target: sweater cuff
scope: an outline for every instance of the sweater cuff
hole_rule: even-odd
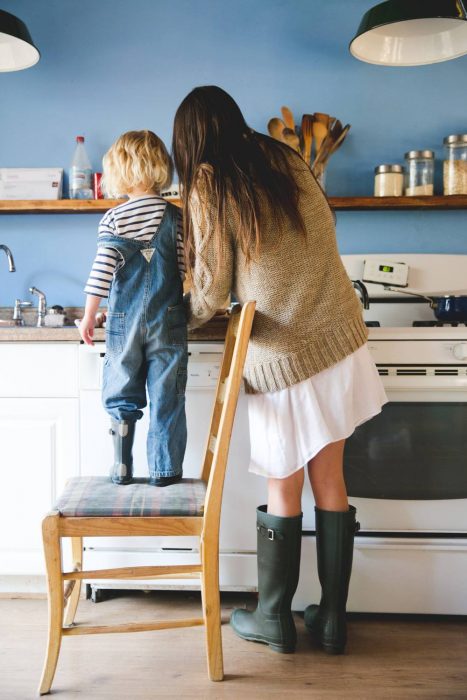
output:
[[[192,294],[189,292],[184,294],[183,301],[185,307],[188,329],[193,330],[207,323],[216,313],[216,309],[211,309],[205,304],[202,309],[194,309]]]

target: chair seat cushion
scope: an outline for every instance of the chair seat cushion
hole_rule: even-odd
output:
[[[115,485],[106,477],[75,477],[68,481],[62,494],[55,506],[62,516],[75,517],[122,517],[198,516],[203,516],[206,485],[202,480],[184,478],[180,482],[164,487],[151,486],[148,479],[138,478],[128,485]]]

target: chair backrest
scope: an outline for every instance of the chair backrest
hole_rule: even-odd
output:
[[[232,307],[226,335],[224,351],[217,386],[216,394],[202,469],[201,478],[208,483],[205,502],[204,521],[204,531],[218,533],[223,488],[231,435],[241,385],[243,369],[254,316],[256,303],[252,301],[245,303],[243,307],[237,304]]]

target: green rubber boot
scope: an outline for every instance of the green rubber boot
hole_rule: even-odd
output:
[[[304,614],[305,625],[321,648],[329,654],[343,654],[347,640],[346,627],[346,605],[352,565],[354,537],[360,526],[356,519],[356,509],[349,505],[349,510],[344,512],[323,511],[315,507],[318,573],[322,591],[320,605],[311,605],[306,608]]]
[[[257,510],[257,548],[258,570],[258,602],[256,610],[252,612],[241,609],[234,610],[230,623],[237,635],[246,640],[268,644],[272,650],[282,653],[291,653],[295,651],[296,643],[296,630],[291,609],[292,600],[298,585],[300,562],[302,527],[302,515],[294,517],[281,517],[267,514],[267,506],[260,506]]]
[[[133,477],[133,460],[132,453],[135,431],[135,421],[122,420],[118,421],[112,419],[109,432],[113,439],[114,453],[114,463],[111,469],[110,477],[112,482],[119,485],[126,485],[132,483]]]

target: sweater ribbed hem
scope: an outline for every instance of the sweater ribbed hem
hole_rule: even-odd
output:
[[[367,342],[368,331],[361,316],[347,321],[341,326],[334,326],[328,331],[323,333],[319,342],[311,343],[307,347],[266,363],[251,365],[246,364],[243,375],[245,380],[245,391],[250,394],[259,393],[265,393],[279,391],[305,380],[341,361],[346,357],[356,351]]]

